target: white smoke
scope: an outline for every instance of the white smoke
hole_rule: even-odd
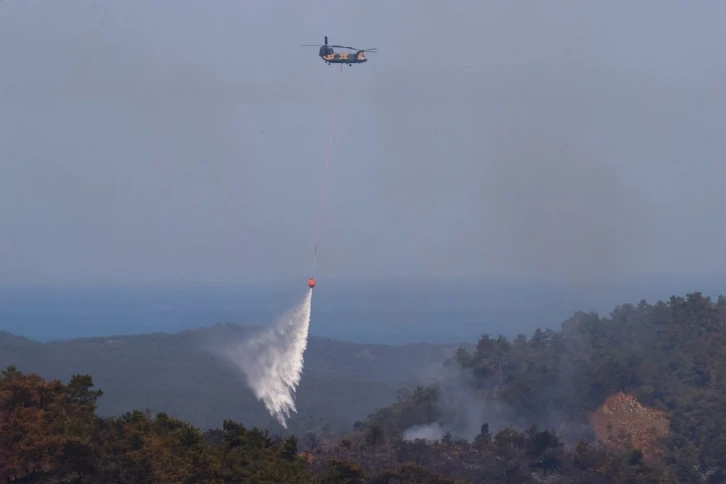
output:
[[[440,424],[435,422],[435,423],[424,425],[416,425],[405,430],[403,434],[403,439],[407,441],[421,439],[431,441],[437,441],[442,439],[446,432],[441,426]]]
[[[283,427],[287,428],[287,421],[291,411],[297,412],[294,395],[302,375],[304,361],[303,357],[307,344],[311,310],[312,288],[302,302],[283,315],[276,325],[245,341],[228,345],[220,350],[223,356],[238,367],[246,375],[248,383],[257,398],[263,401],[269,413],[280,422]]]
[[[470,369],[464,369],[451,365],[446,365],[435,378],[434,382],[438,389],[438,396],[435,404],[439,417],[437,421],[426,424],[415,425],[406,429],[403,434],[404,440],[414,440],[418,438],[433,441],[442,439],[447,433],[454,438],[467,440],[471,443],[480,432],[482,425],[486,423],[492,433],[515,423],[514,415],[511,408],[505,403],[490,395],[480,392],[477,388],[476,379]]]

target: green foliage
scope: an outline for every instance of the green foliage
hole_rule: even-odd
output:
[[[102,419],[95,415],[95,402],[101,395],[101,390],[94,390],[91,376],[75,375],[67,386],[57,381],[45,381],[33,374],[25,375],[11,367],[2,372],[0,379],[0,432],[4,443],[0,448],[0,480],[4,482],[157,482],[161,483],[222,482],[316,482],[313,476],[297,456],[297,443],[295,437],[290,437],[277,448],[267,432],[256,428],[250,429],[227,419],[221,432],[210,433],[208,440],[197,428],[161,412],[153,417],[141,411],[129,412],[116,418]]]
[[[662,467],[649,467],[632,457],[638,453],[621,454],[584,441],[571,448],[566,448],[556,434],[550,430],[540,430],[534,427],[523,433],[512,428],[503,429],[491,436],[487,428],[482,431],[483,438],[477,444],[455,439],[433,443],[421,440],[389,442],[376,448],[364,447],[347,453],[337,449],[329,457],[345,463],[345,468],[356,469],[355,478],[360,477],[361,472],[371,477],[369,483],[411,483],[500,482],[523,483],[549,482],[602,484],[616,482],[658,482],[668,474]]]
[[[407,466],[392,470],[389,480],[367,474],[360,465],[350,460],[331,457],[324,468],[316,472],[306,455],[298,453],[298,437],[272,438],[268,431],[226,419],[221,428],[203,433],[195,427],[164,412],[155,415],[137,410],[112,418],[100,418],[95,415],[96,400],[102,395],[89,375],[75,375],[66,386],[57,380],[47,382],[34,374],[26,375],[9,366],[0,377],[0,433],[4,441],[0,448],[0,482],[45,482],[186,483],[224,483],[229,482],[270,483],[350,483],[389,482],[449,482],[424,469]],[[367,426],[368,444],[382,449],[386,442],[384,429],[376,423]],[[306,439],[313,451],[318,452],[323,442],[312,432]],[[351,450],[353,446],[348,442],[344,449]]]
[[[477,448],[483,448],[488,445],[491,441],[491,434],[489,428],[489,423],[485,423],[481,425],[480,433],[474,438],[474,446]]]
[[[645,302],[617,307],[607,318],[580,312],[562,324],[560,331],[538,330],[529,339],[522,335],[510,340],[482,335],[473,352],[459,351],[450,362],[474,374],[477,393],[505,402],[513,411],[514,425],[494,432],[485,423],[471,444],[448,434],[438,443],[402,440],[404,429],[445,419],[438,404],[443,389],[435,384],[401,392],[395,405],[375,411],[366,422],[357,422],[353,433],[338,445],[332,444],[326,422],[314,421],[302,441],[293,435],[271,437],[267,430],[226,419],[221,428],[202,433],[198,428],[163,411],[154,415],[137,410],[112,418],[101,418],[95,413],[102,393],[89,375],[75,373],[67,384],[20,372],[16,367],[7,367],[0,375],[0,482],[222,483],[227,482],[276,483],[437,483],[470,482],[658,483],[726,482],[726,360],[721,352],[726,344],[726,298],[713,302],[697,292],[652,305]],[[658,458],[649,458],[645,449],[631,448],[621,451],[584,441],[569,441],[554,430],[533,425],[559,415],[576,422],[618,390],[633,394],[645,404],[668,411],[672,432]]]
[[[726,297],[714,302],[696,291],[683,297],[672,296],[667,302],[628,304],[616,307],[608,317],[579,312],[563,323],[559,331],[537,329],[530,339],[521,334],[512,340],[482,335],[473,354],[460,349],[451,361],[474,374],[477,392],[507,404],[513,410],[512,421],[523,428],[541,422],[556,425],[552,415],[562,416],[570,422],[586,422],[587,415],[612,394],[621,391],[632,394],[644,404],[669,412],[671,432],[663,461],[668,467],[662,475],[685,482],[698,482],[708,476],[714,480],[726,474],[726,371],[723,349],[726,345]],[[443,420],[437,405],[439,387],[433,385],[419,388],[410,396],[372,414],[369,420],[399,432],[413,425],[430,423]],[[538,455],[543,469],[561,463],[559,436],[531,428],[532,436],[527,453],[533,458]],[[646,466],[638,448],[613,465],[608,472],[636,482],[643,482]],[[504,453],[519,449],[522,434],[505,429],[491,439],[486,431],[475,439],[474,447],[496,446]],[[571,457],[581,469],[599,459],[592,449],[581,448]]]
[[[373,484],[390,484],[394,483],[399,484],[456,484],[466,482],[459,480],[449,479],[432,472],[423,467],[411,463],[407,463],[397,469],[383,472],[370,481]]]
[[[648,482],[655,473],[633,453],[619,460],[621,468],[610,462],[616,458],[587,460],[589,449],[578,447],[578,467],[568,464],[569,455],[564,452],[557,436],[548,430],[541,431],[534,427],[525,433],[504,429],[492,436],[487,426],[483,426],[476,446],[452,438],[433,445],[421,441],[405,442],[388,435],[383,425],[374,422],[366,426],[364,446],[345,445],[335,446],[336,456],[323,449],[316,450],[312,460],[326,463],[321,470],[308,462],[309,455],[299,454],[297,437],[272,438],[267,431],[226,419],[222,428],[202,434],[196,427],[162,412],[155,415],[136,410],[111,419],[96,417],[93,404],[98,395],[91,379],[84,376],[72,380],[74,385],[64,385],[58,381],[45,381],[36,375],[25,375],[10,367],[0,376],[0,431],[5,443],[0,449],[0,479],[6,482],[222,483],[227,482],[276,483],[412,483],[451,484],[485,479],[491,481],[529,482],[527,476],[538,473],[567,476],[569,471],[593,474],[593,467],[609,465],[622,474],[623,461],[632,482]]]
[[[282,449],[280,454],[282,459],[289,461],[294,461],[298,454],[298,450],[297,446],[298,442],[296,436],[292,435],[285,439],[283,444]]]
[[[726,362],[722,355],[726,339],[726,300],[722,296],[716,303],[696,292],[651,305],[642,300],[638,305],[625,304],[614,309],[609,318],[600,318],[595,314],[578,313],[563,324],[560,332],[538,330],[528,342],[521,338],[514,342],[482,336],[471,359],[463,359],[463,366],[473,369],[484,386],[498,388],[502,398],[516,409],[520,417],[529,416],[531,421],[542,421],[552,409],[568,415],[580,415],[592,410],[611,394],[618,391],[632,393],[645,404],[669,411],[673,430],[670,460],[679,473],[689,475],[684,469],[695,464],[705,473],[726,470],[726,439],[722,430],[726,425]],[[502,367],[501,381],[496,371]],[[693,447],[687,452],[685,442]]]
[[[328,472],[322,482],[325,483],[338,483],[355,484],[367,482],[366,475],[360,466],[349,461],[336,459],[331,459],[328,464]]]
[[[457,346],[450,344],[425,344],[405,346],[367,345],[310,337],[305,354],[305,375],[297,390],[296,413],[290,418],[287,430],[277,422],[244,384],[229,386],[240,377],[234,366],[221,364],[210,352],[210,343],[242,341],[250,337],[251,327],[225,324],[208,328],[169,334],[146,334],[111,337],[95,337],[42,343],[29,340],[0,331],[0,370],[12,364],[26,371],[33,371],[45,378],[59,378],[67,383],[74,373],[92,373],[94,382],[102,384],[104,396],[98,400],[97,415],[102,416],[117,416],[129,409],[146,408],[168,412],[204,430],[221,427],[223,417],[261,428],[268,428],[271,433],[294,434],[300,438],[310,431],[324,437],[340,437],[347,433],[356,420],[361,420],[377,408],[391,404],[401,387],[413,387],[426,381],[420,368],[445,360]]]
[[[90,390],[94,385],[93,381],[90,375],[73,375],[70,382],[67,387],[68,397],[79,405],[82,406],[88,406],[95,410],[96,406],[96,402],[103,394],[103,390]]]
[[[385,436],[383,428],[380,424],[374,422],[367,428],[365,440],[366,444],[370,446],[375,446],[383,444],[385,440]]]
[[[406,398],[399,401],[396,405],[380,409],[373,413],[369,418],[371,424],[376,423],[385,428],[387,433],[391,435],[396,435],[401,433],[406,429],[412,426],[422,424],[429,423],[436,420],[440,417],[440,412],[436,404],[438,399],[439,393],[438,387],[434,386],[419,386]]]

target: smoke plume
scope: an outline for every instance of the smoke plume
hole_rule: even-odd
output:
[[[449,366],[445,366],[433,381],[438,389],[438,397],[435,405],[438,415],[437,421],[426,424],[412,426],[405,430],[403,436],[405,440],[425,439],[434,441],[439,440],[447,433],[456,438],[472,441],[479,433],[483,424],[488,424],[490,431],[495,432],[514,423],[515,417],[512,409],[505,403],[492,396],[478,390],[475,379],[470,370]]]
[[[275,326],[260,333],[245,341],[228,345],[220,350],[223,357],[233,363],[246,375],[248,383],[257,398],[263,401],[268,411],[285,429],[292,410],[297,413],[294,396],[302,374],[304,360],[303,355],[307,346],[308,332],[311,313],[312,290],[310,290],[304,299],[295,307],[282,316]]]
[[[439,423],[435,422],[435,423],[424,425],[415,425],[405,430],[403,436],[404,440],[415,440],[420,439],[432,441],[440,440],[445,436],[446,431]]]
[[[584,396],[577,383],[582,380],[578,375],[578,362],[590,360],[591,344],[576,328],[592,323],[597,316],[586,313],[578,313],[563,324],[565,331],[561,349],[554,364],[554,378],[550,378],[545,386],[529,386],[525,398],[529,400],[525,406],[515,402],[510,405],[501,395],[502,390],[508,387],[501,382],[509,370],[486,377],[475,376],[471,369],[460,367],[456,364],[448,364],[434,377],[433,382],[437,390],[435,405],[435,417],[432,421],[409,427],[402,433],[405,440],[423,439],[430,440],[439,440],[447,434],[454,438],[472,441],[481,431],[483,424],[487,424],[489,432],[493,434],[506,427],[511,427],[523,431],[535,424],[539,428],[553,430],[566,441],[575,442],[594,438],[589,421],[583,413],[572,411],[572,403],[577,401],[582,408]]]

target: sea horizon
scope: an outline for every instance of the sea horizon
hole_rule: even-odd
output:
[[[520,333],[530,335],[537,327],[555,329],[577,311],[595,312],[605,317],[618,305],[638,302],[643,299],[650,303],[691,292],[700,292],[715,299],[726,291],[726,276],[699,277],[658,278],[583,284],[514,280],[465,280],[422,283],[403,281],[321,281],[314,290],[310,334],[318,337],[373,344],[452,343],[476,342],[481,335],[512,337]],[[18,287],[0,288],[0,330],[42,342],[89,337],[98,337],[178,331],[208,327],[221,323],[234,323],[242,325],[270,325],[302,298],[309,288],[299,281],[271,284],[175,284],[138,286],[114,284]]]

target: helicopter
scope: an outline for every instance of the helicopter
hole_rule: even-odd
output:
[[[329,65],[332,64],[347,64],[350,66],[355,63],[364,63],[368,60],[365,56],[365,52],[377,53],[377,48],[367,49],[357,49],[353,47],[338,45],[328,45],[328,37],[324,36],[325,42],[323,45],[310,45],[304,44],[300,46],[315,46],[320,47],[318,55]],[[340,48],[353,50],[357,51],[355,53],[341,52],[336,53],[333,48]]]

